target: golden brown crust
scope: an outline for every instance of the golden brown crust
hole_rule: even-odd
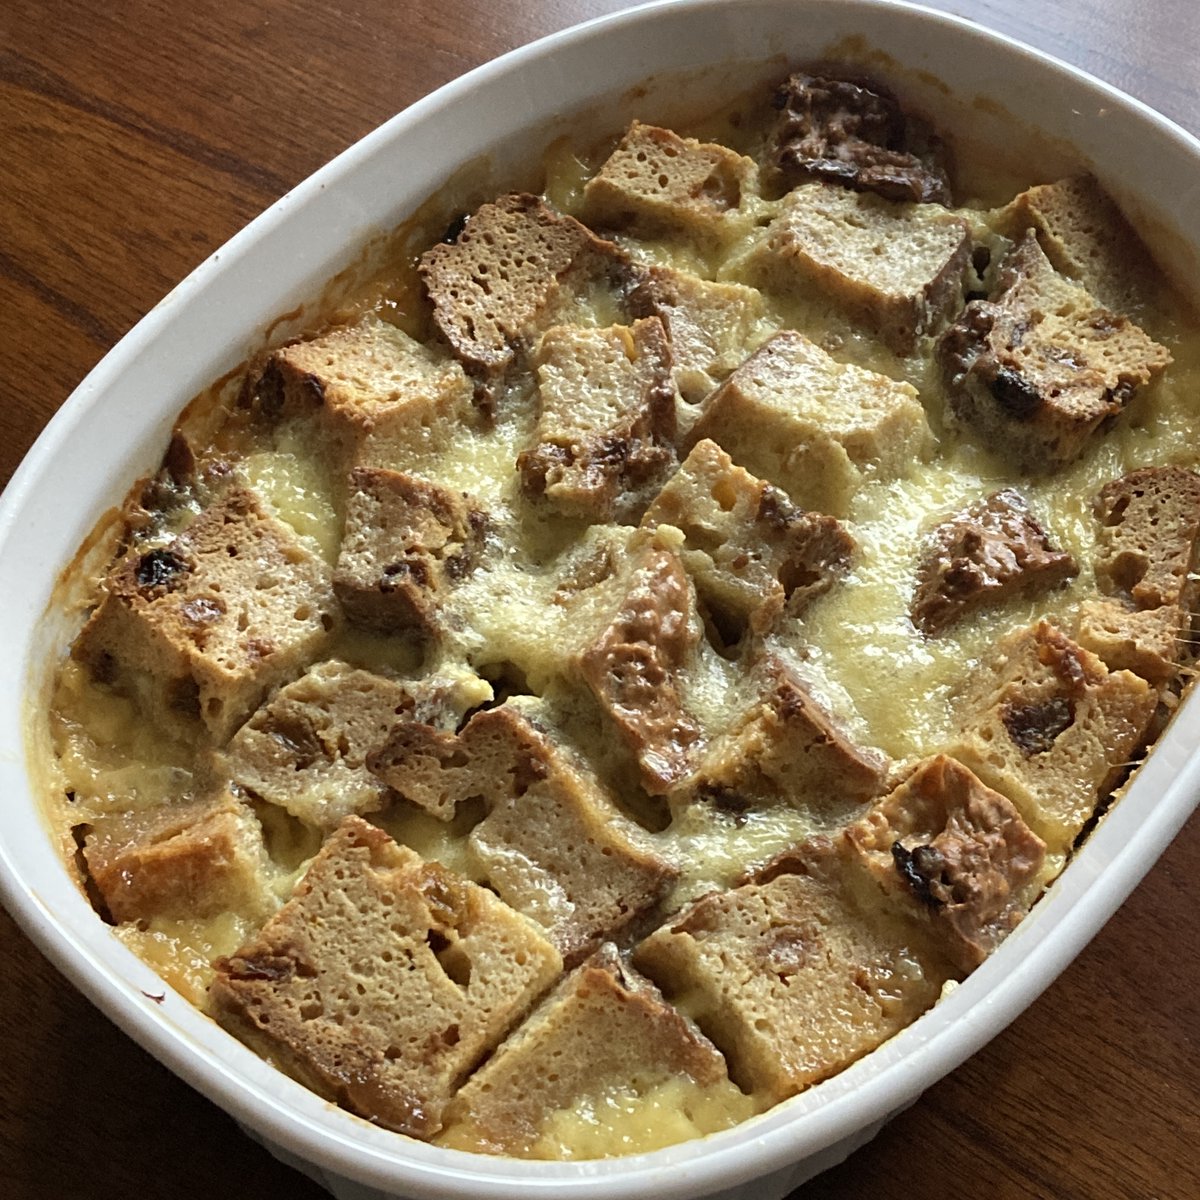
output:
[[[454,242],[433,247],[420,257],[420,272],[433,307],[434,323],[467,370],[489,381],[502,374],[514,363],[522,343],[552,311],[564,292],[610,273],[624,274],[628,262],[621,251],[572,218],[555,213],[539,197],[515,193],[479,207]]]
[[[681,137],[670,130],[633,121],[615,150],[584,188],[583,220],[599,227],[634,231],[644,236],[680,231],[703,236],[717,233],[726,214],[740,206],[744,190],[752,189],[757,172],[754,162],[721,145]]]
[[[682,792],[689,800],[710,803],[737,814],[782,802],[809,812],[819,825],[834,827],[886,788],[890,763],[886,756],[874,748],[859,746],[817,701],[797,673],[778,658],[771,658],[758,670],[760,691],[754,702],[737,718],[728,733],[714,742]]]
[[[662,321],[671,346],[672,372],[682,398],[689,403],[698,403],[745,358],[745,346],[765,308],[760,292],[737,283],[708,281],[680,270],[654,265],[641,271],[628,295],[628,305],[633,317],[658,316]]]
[[[908,778],[838,837],[842,851],[872,879],[890,903],[928,926],[961,971],[975,969],[1023,917],[1039,893],[1046,847],[1005,797],[984,785],[970,770],[942,754],[919,762]]]
[[[238,730],[221,756],[223,767],[236,784],[310,824],[329,830],[351,813],[363,814],[379,809],[387,799],[386,786],[365,768],[369,753],[382,746],[395,726],[416,720],[414,690],[391,679],[332,660],[318,664],[299,679],[283,687]]]
[[[1187,637],[1193,625],[1193,612],[1178,605],[1163,605],[1156,608],[1141,610],[1132,608],[1118,598],[1101,597],[1084,601],[1078,611],[1076,638],[1079,644],[1101,658],[1110,670],[1129,670],[1160,687],[1168,683],[1178,674],[1181,661],[1192,649]]]
[[[685,444],[689,448],[706,437],[720,444],[736,463],[785,491],[799,506],[840,517],[847,515],[856,491],[866,478],[891,479],[902,476],[929,446],[931,432],[915,388],[875,372],[837,361],[800,332],[783,329],[762,345],[713,392]]]
[[[119,923],[162,918],[209,918],[223,912],[240,912],[261,918],[271,905],[266,883],[270,868],[263,845],[262,832],[249,807],[225,791],[211,797],[96,819],[87,826],[83,853],[89,877],[98,889],[113,920]]]
[[[578,657],[579,674],[638,761],[643,788],[654,796],[664,794],[689,771],[701,739],[701,729],[686,709],[681,690],[681,676],[690,660],[699,636],[691,586],[677,554],[652,543],[644,547],[621,578],[624,591],[609,624]]]
[[[389,743],[369,760],[374,773],[405,798],[446,821],[463,801],[478,797],[487,806],[488,815],[475,826],[468,840],[469,857],[478,874],[510,905],[542,925],[569,965],[578,961],[606,938],[618,937],[657,905],[677,876],[677,870],[651,848],[638,829],[618,812],[599,785],[510,703],[475,714],[459,734],[442,733],[418,724],[399,728]]]
[[[1100,527],[1093,559],[1097,584],[1103,595],[1080,606],[1077,636],[1082,644],[1101,657],[1111,669],[1130,669],[1161,687],[1177,675],[1181,662],[1193,652],[1193,632],[1200,591],[1197,582],[1197,548],[1200,543],[1200,476],[1179,466],[1141,468],[1104,485],[1093,506]]]
[[[1050,856],[1065,856],[1098,804],[1126,773],[1143,746],[1158,704],[1157,692],[1142,679],[1126,670],[1109,672],[1101,660],[1045,621],[1001,641],[991,661],[982,664],[969,684],[961,707],[962,730],[946,751],[1014,803],[1024,819],[1045,842]]]
[[[346,463],[385,462],[423,427],[452,424],[467,408],[472,388],[458,363],[414,339],[372,313],[352,325],[336,328],[315,338],[290,344],[272,352],[247,378],[242,401],[260,417],[274,423],[301,416],[317,420],[333,451]]]
[[[1181,604],[1189,608],[1196,592],[1195,570],[1200,529],[1200,475],[1179,466],[1141,468],[1106,484],[1095,500],[1095,513],[1100,524],[1095,561],[1097,580],[1104,593],[1122,597],[1141,610]]]
[[[985,604],[994,604],[1062,584],[1079,571],[1072,555],[1054,548],[1043,528],[1031,514],[1022,496],[1013,489],[1003,489],[964,509],[936,527],[929,536],[925,551],[918,563],[910,613],[914,624],[926,635],[935,636],[956,620]]]
[[[1156,267],[1142,240],[1092,175],[1081,174],[1027,189],[1012,200],[1001,213],[997,223],[1001,231],[1017,240],[1026,229],[1033,229],[1046,256],[1056,270],[1080,284],[1105,307],[1127,315],[1139,311],[1161,286]]]
[[[794,871],[700,899],[648,937],[636,949],[633,961],[673,999],[684,997],[700,1026],[729,1060],[731,1077],[742,1087],[771,1102],[779,1101],[841,1070],[910,1023],[935,1001],[948,975],[940,962],[909,938],[904,925],[879,909],[860,911],[844,887],[817,861],[806,871]]]

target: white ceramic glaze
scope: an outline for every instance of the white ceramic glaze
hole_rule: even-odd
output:
[[[1166,240],[1184,275],[1200,276],[1200,143],[1142,105],[1073,69],[954,18],[881,0],[676,0],[622,13],[547,39],[470,73],[394,118],[286,196],[201,266],[145,318],[96,368],[49,425],[0,499],[0,653],[8,681],[0,691],[0,896],[45,954],[124,1030],[288,1161],[305,1169],[342,1200],[395,1196],[481,1200],[721,1197],[726,1200],[771,1200],[862,1144],[884,1121],[1004,1027],[1047,986],[1113,912],[1178,830],[1200,793],[1200,702],[1187,703],[1124,798],[1025,923],[977,972],[912,1027],[842,1074],[734,1130],[644,1156],[590,1163],[531,1163],[469,1155],[409,1141],[338,1110],[271,1068],[169,990],[160,1004],[161,981],[114,938],[73,885],[43,823],[26,767],[39,742],[25,737],[29,699],[61,646],[68,617],[47,609],[56,578],[99,514],[160,458],[171,423],[184,402],[260,347],[275,317],[320,294],[323,282],[354,259],[367,240],[394,227],[463,165],[486,155],[495,188],[517,185],[554,133],[580,128],[580,112],[600,131],[615,130],[634,112],[665,122],[800,61],[862,45],[884,50],[890,60],[872,66],[932,111],[957,109],[962,130],[986,140],[1020,139],[1032,127],[1074,148],[1129,208]],[[626,91],[648,79],[650,92],[634,103]]]

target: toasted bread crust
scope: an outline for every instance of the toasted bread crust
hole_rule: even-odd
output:
[[[702,414],[684,444],[689,448],[706,437],[718,443],[740,466],[782,489],[799,506],[840,517],[846,516],[858,487],[866,477],[890,479],[903,475],[928,447],[931,434],[915,388],[872,371],[837,361],[798,331],[784,330],[776,334],[745,360],[707,400]]]
[[[625,965],[610,943],[574,970],[459,1092],[450,1116],[459,1125],[458,1140],[498,1153],[521,1154],[533,1145],[547,1120],[556,1113],[569,1110],[609,1088],[646,1090],[661,1079],[682,1078],[708,1088],[728,1081],[724,1060],[712,1044],[644,979]]]
[[[753,188],[757,173],[755,162],[721,145],[681,137],[670,130],[633,121],[615,150],[584,188],[583,219],[601,228],[625,229],[652,236],[659,233],[683,232],[701,236],[719,235],[724,218],[741,203],[744,192]]]
[[[602,522],[640,510],[675,459],[673,443],[676,425],[675,392],[671,376],[671,349],[661,321],[654,317],[598,330],[554,326],[543,335],[534,357],[538,381],[539,417],[533,445],[519,455],[517,462],[525,495],[551,505],[564,514]]]
[[[940,755],[921,761],[903,782],[840,835],[841,847],[890,900],[916,920],[927,923],[958,968],[965,972],[975,969],[1023,917],[1040,892],[1046,848],[1004,796],[983,784],[971,771],[946,756]]]
[[[700,1026],[729,1060],[731,1077],[744,1089],[775,1103],[842,1069],[911,1022],[935,1001],[948,972],[937,956],[923,952],[919,941],[906,940],[905,926],[878,908],[863,910],[819,861],[813,859],[764,883],[751,883],[700,899],[648,937],[636,949],[633,962],[672,997],[686,994]]]
[[[632,822],[622,816],[594,779],[510,704],[475,714],[458,735],[418,725],[403,726],[369,761],[375,774],[403,797],[441,819],[451,819],[458,804],[473,797],[483,799],[489,814],[469,834],[469,857],[480,875],[507,903],[541,925],[570,966],[579,961],[606,939],[620,937],[658,904],[678,875],[676,867],[654,851]]]

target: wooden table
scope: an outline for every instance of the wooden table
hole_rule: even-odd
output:
[[[582,19],[628,7],[622,0],[553,0],[537,5],[478,0],[347,0],[336,6],[289,0],[55,0],[4,0],[0,7],[0,483],[4,482],[49,417],[104,352],[178,280],[280,194],[397,110],[465,70],[505,50]],[[931,1196],[1180,1199],[1200,1197],[1200,924],[1195,909],[1200,868],[1200,821],[1193,821],[1107,929],[1033,1008],[857,1155],[803,1190],[804,1199],[869,1196],[881,1200]],[[170,1075],[79,998],[0,912],[0,1195],[16,1200],[113,1200],[226,1196],[314,1200],[324,1194],[241,1136],[229,1119]],[[1200,130],[1200,21],[1193,0],[942,0],[937,4],[1057,54],[1132,92],[1193,130]]]

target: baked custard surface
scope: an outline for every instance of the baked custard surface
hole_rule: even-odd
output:
[[[798,74],[697,137],[637,122],[604,146],[551,154],[544,193],[496,196],[460,217],[409,266],[307,338],[263,352],[204,425],[181,421],[158,474],[130,494],[115,555],[56,679],[49,719],[57,759],[47,804],[89,896],[116,936],[249,1045],[322,1095],[398,1132],[480,1152],[571,1159],[639,1152],[730,1126],[836,1073],[918,1018],[1018,925],[1170,717],[1189,674],[1200,480],[1194,473],[1200,346],[1193,317],[1090,176],[979,189],[953,177],[937,134],[864,81]]]

